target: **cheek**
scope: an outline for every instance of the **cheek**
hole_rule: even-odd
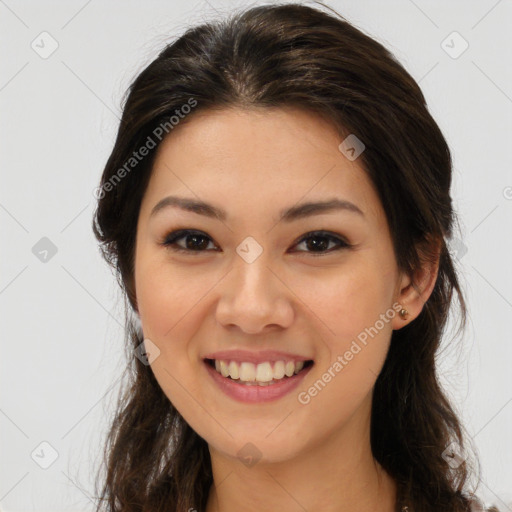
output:
[[[199,413],[192,404],[189,396],[197,394],[197,355],[192,350],[191,340],[200,326],[199,316],[202,314],[201,299],[212,286],[207,278],[203,280],[193,275],[181,272],[167,262],[145,262],[141,260],[136,272],[136,287],[139,310],[144,330],[144,336],[156,344],[161,354],[151,363],[151,369],[164,392],[178,410],[187,417],[196,417]]]
[[[392,293],[392,275],[382,275],[381,266],[367,262],[352,266],[345,272],[338,268],[324,279],[317,279],[314,285],[303,289],[314,289],[305,301],[313,305],[312,309],[321,321],[326,356],[323,360],[316,376],[321,381],[311,389],[302,389],[311,399],[311,420],[325,417],[322,413],[322,404],[337,404],[337,414],[340,419],[350,414],[371,390],[382,368],[388,351],[392,328],[391,320],[396,313],[391,307]]]
[[[139,309],[146,335],[161,341],[184,337],[180,333],[190,325],[193,318],[201,308],[201,299],[214,284],[214,277],[206,275],[201,276],[196,272],[183,271],[171,265],[167,262],[151,262],[145,263],[141,261],[136,273],[136,287]]]
[[[144,336],[156,344],[161,354],[152,363],[151,368],[165,393],[180,411],[187,412],[190,407],[190,394],[197,388],[197,376],[202,364],[198,357],[201,342],[206,338],[198,334],[209,318],[209,293],[214,291],[222,275],[211,271],[200,271],[199,267],[181,268],[162,258],[145,260],[141,258],[136,271],[136,287],[139,310],[144,330]]]
[[[321,279],[317,279],[309,284],[305,283],[302,288],[305,292],[303,296],[305,301],[325,326],[326,334],[334,345],[338,345],[341,349],[348,340],[355,339],[361,333],[375,324],[379,319],[381,314],[385,314],[391,306],[392,292],[390,276],[382,275],[378,268],[368,264],[355,265],[346,270],[340,269],[333,269],[332,273],[326,275]],[[385,331],[390,329],[390,324],[386,323]]]

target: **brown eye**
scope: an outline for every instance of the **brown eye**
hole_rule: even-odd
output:
[[[191,253],[196,252],[202,252],[206,251],[211,240],[211,238],[202,232],[189,230],[180,230],[171,233],[167,236],[162,244],[167,247],[173,250]],[[185,240],[184,245],[180,245],[177,241]]]
[[[339,237],[324,231],[318,231],[309,233],[302,237],[300,241],[295,245],[305,244],[307,251],[298,251],[301,252],[306,252],[317,253],[320,255],[344,248],[350,247],[350,245]]]

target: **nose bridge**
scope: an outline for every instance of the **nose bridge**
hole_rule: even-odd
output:
[[[265,286],[265,281],[268,288],[269,282],[272,278],[272,273],[269,268],[271,263],[269,250],[264,248],[253,236],[247,236],[236,248],[236,254],[233,259],[233,265],[234,281],[242,294],[254,294],[262,291],[260,288]]]
[[[247,331],[256,332],[269,324],[287,325],[291,322],[293,315],[292,306],[286,292],[286,288],[276,276],[272,269],[269,255],[266,251],[262,251],[256,257],[249,244],[249,250],[240,254],[235,255],[232,268],[222,290],[217,312],[218,320],[225,325],[234,324]],[[252,257],[246,257],[248,253]]]
[[[234,264],[232,280],[233,293],[237,295],[237,300],[254,300],[268,302],[275,291],[275,283],[273,282],[276,278],[270,268],[270,263],[267,251],[263,251],[255,257],[254,254],[248,253],[252,257],[248,258],[240,254],[240,246],[237,250],[238,255],[234,260]]]

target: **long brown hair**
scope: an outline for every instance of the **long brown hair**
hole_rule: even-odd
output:
[[[359,160],[375,186],[387,216],[398,267],[412,275],[425,259],[439,259],[438,277],[432,293],[417,319],[393,333],[387,359],[375,384],[371,422],[371,446],[374,457],[397,482],[399,503],[409,505],[409,511],[463,512],[469,510],[468,481],[474,469],[469,458],[449,459],[451,450],[469,455],[464,429],[440,385],[436,369],[436,357],[455,291],[459,302],[459,334],[465,324],[467,312],[452,255],[447,246],[456,218],[450,195],[452,168],[450,151],[440,129],[431,116],[419,86],[388,50],[324,5],[314,8],[299,4],[273,5],[233,13],[230,17],[191,28],[164,49],[134,80],[128,92],[115,144],[102,175],[93,227],[106,261],[113,267],[126,298],[126,309],[137,309],[134,281],[134,245],[140,204],[148,183],[156,150],[164,135],[172,136],[172,118],[179,111],[186,114],[184,122],[192,120],[196,112],[207,109],[299,107],[329,120],[342,136],[353,133],[367,146]],[[207,442],[196,434],[164,394],[150,369],[133,352],[142,340],[127,316],[128,382],[120,397],[104,450],[105,468],[97,511],[161,512],[203,511],[213,479]],[[151,139],[154,147],[135,165],[130,158]]]

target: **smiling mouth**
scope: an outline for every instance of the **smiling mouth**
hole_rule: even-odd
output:
[[[264,362],[257,364],[249,362],[228,361],[224,360],[205,359],[206,364],[213,368],[224,377],[242,385],[253,386],[267,386],[279,383],[291,378],[310,367],[314,364],[313,360],[301,361],[297,362],[284,360],[271,362]]]

